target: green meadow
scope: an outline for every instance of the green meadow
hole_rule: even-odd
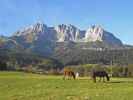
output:
[[[89,77],[85,77],[74,80],[64,80],[63,81],[62,76],[56,76],[42,75],[34,74],[19,72],[0,72],[0,100],[133,100],[133,78],[111,78],[111,81],[109,82],[104,83],[102,82],[93,83],[93,82]]]

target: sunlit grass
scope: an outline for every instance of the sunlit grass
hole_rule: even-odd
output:
[[[0,72],[0,100],[133,100],[133,79],[131,78],[112,78],[110,82],[102,83],[95,83],[87,77],[83,78],[80,78],[76,80],[64,80],[63,81],[62,76],[51,76],[32,74],[20,72]]]

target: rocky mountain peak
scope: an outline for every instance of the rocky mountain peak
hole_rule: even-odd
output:
[[[86,41],[93,41],[91,42],[99,41],[103,41],[102,37],[103,39],[103,35],[104,29],[99,25],[92,25],[86,32],[85,37]]]
[[[55,29],[57,33],[57,41],[59,42],[72,41],[73,41],[73,42],[78,40],[80,37],[80,30],[74,26],[70,24],[69,25],[61,24],[62,25],[57,25],[59,26],[55,27]]]
[[[123,45],[122,42],[111,33],[105,30],[99,25],[93,25],[85,31],[86,30],[82,30],[82,31],[73,25],[69,24],[68,25],[64,24],[57,25],[56,27],[48,27],[42,22],[38,22],[30,26],[16,32],[14,36],[17,36],[14,38],[18,38],[15,40],[19,41],[18,40],[22,42],[21,44],[26,43],[30,44],[35,43],[40,44],[40,43],[44,44],[48,44],[47,45],[52,42],[53,44],[57,42],[73,42],[77,43],[82,42],[82,43],[91,42],[95,42],[99,41],[103,43],[104,44],[114,47],[122,46]]]
[[[43,33],[47,30],[47,26],[44,24],[42,23],[44,22],[38,22],[34,24],[24,28],[18,31],[13,35],[18,36],[25,36],[25,35],[34,33],[37,34]]]
[[[111,33],[105,30],[99,25],[94,25],[92,26],[86,31],[85,36],[85,41],[88,42],[95,42],[99,41],[105,43],[109,45],[112,45],[117,47],[118,46],[122,46],[122,44],[121,40],[120,40],[117,38]]]
[[[43,25],[43,22],[37,22],[33,27],[33,31],[37,33],[39,32],[40,34],[40,32],[43,33],[47,27],[44,23]]]

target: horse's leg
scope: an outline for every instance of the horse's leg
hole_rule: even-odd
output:
[[[65,76],[62,78],[67,79],[70,77],[68,77],[69,75],[68,76],[69,73],[65,72],[64,75]]]
[[[71,73],[71,75],[71,80],[73,77]]]
[[[107,81],[109,81],[109,77],[107,73],[106,77]]]
[[[101,77],[99,77],[99,82],[101,82]]]
[[[72,73],[68,72],[68,80],[72,79],[71,78],[71,74]]]
[[[96,84],[96,77],[93,77],[93,80]]]
[[[68,75],[68,80],[70,80],[70,75]]]
[[[65,72],[63,78],[65,81],[66,74]]]
[[[70,72],[68,72],[68,80],[70,80]]]
[[[105,78],[103,76],[103,82],[105,82]]]
[[[72,78],[72,73],[70,71],[70,81]]]
[[[69,75],[68,73],[67,78],[69,81]]]
[[[70,75],[70,79],[72,79],[72,75]]]
[[[70,74],[69,78],[71,81],[72,77],[71,74]]]

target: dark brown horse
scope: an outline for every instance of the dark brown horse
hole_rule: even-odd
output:
[[[64,75],[63,79],[67,79],[65,78],[70,79],[73,77],[74,80],[75,78],[75,74],[71,69],[67,68],[65,68],[64,71]]]
[[[105,76],[108,82],[110,79],[107,72],[105,71],[93,71],[92,73],[92,77],[95,83],[96,81],[96,77],[100,77],[100,81],[99,79],[100,82],[102,77],[103,78],[103,82],[105,82],[104,78]]]

